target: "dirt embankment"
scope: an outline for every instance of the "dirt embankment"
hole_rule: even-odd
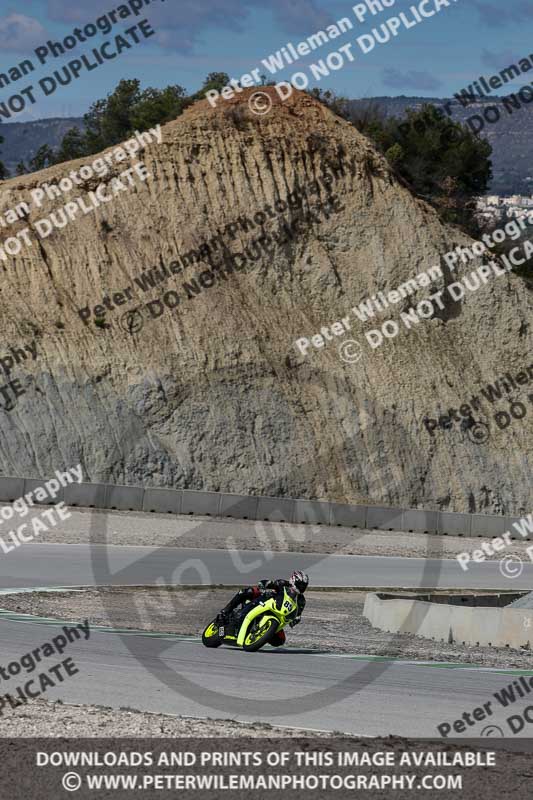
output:
[[[480,257],[420,282],[450,249],[473,242],[455,227],[444,225],[433,208],[411,194],[370,141],[308,94],[296,92],[283,104],[276,97],[270,114],[256,116],[247,105],[253,90],[248,90],[214,110],[204,101],[162,127],[162,143],[154,141],[137,154],[150,178],[89,213],[39,239],[37,222],[59,214],[66,201],[87,203],[100,178],[89,178],[61,197],[32,204],[24,218],[1,231],[0,242],[27,229],[31,243],[3,264],[2,282],[4,297],[0,328],[5,350],[35,349],[36,354],[15,365],[10,376],[25,389],[12,412],[3,416],[0,472],[39,477],[81,462],[86,480],[292,497],[514,514],[530,506],[533,437],[529,419],[499,431],[492,418],[496,409],[484,401],[478,422],[484,437],[480,443],[458,424],[430,431],[424,422],[458,408],[506,373],[516,376],[530,364],[532,299],[521,278],[510,272],[454,303],[446,288],[481,265]],[[58,182],[87,163],[82,159],[2,182],[0,214],[31,200],[33,189]],[[408,330],[399,315],[435,294],[444,296],[443,309]],[[376,311],[364,322],[351,310],[381,293],[386,297],[403,286],[404,303]],[[311,338],[345,317],[349,322],[347,333],[303,354],[294,342]],[[401,335],[372,350],[364,335],[390,318],[400,325]],[[362,358],[353,365],[339,347],[352,340],[362,347]],[[102,181],[107,186],[125,167],[117,161]]]

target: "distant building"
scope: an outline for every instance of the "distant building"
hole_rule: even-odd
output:
[[[476,216],[479,222],[489,227],[495,226],[505,218],[507,209],[503,206],[501,197],[496,195],[479,197],[478,196],[476,206]]]
[[[503,221],[507,218],[514,218],[522,216],[530,212],[533,207],[533,196],[528,197],[519,195],[504,196],[494,195],[481,196],[477,198],[476,209],[476,215],[480,222],[483,222],[489,225],[495,225]]]

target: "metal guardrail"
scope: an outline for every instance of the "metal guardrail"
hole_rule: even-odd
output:
[[[391,507],[343,504],[334,502],[232,494],[190,490],[127,486],[101,483],[71,483],[62,488],[54,502],[64,501],[70,506],[143,512],[200,515],[305,524],[340,526],[357,528],[477,537],[496,537],[507,531],[511,532],[512,538],[523,539],[518,533],[514,536],[513,525],[519,518],[506,516],[456,513]],[[0,501],[11,502],[44,483],[47,479],[0,477]]]

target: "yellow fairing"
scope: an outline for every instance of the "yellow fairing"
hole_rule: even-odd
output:
[[[275,598],[271,598],[254,606],[243,620],[239,632],[236,645],[241,646],[245,643],[250,625],[259,615],[264,615],[265,629],[268,618],[274,618],[277,623],[277,631],[282,630],[288,622],[289,618],[297,609],[297,604],[284,589],[284,595],[280,610],[276,606]]]

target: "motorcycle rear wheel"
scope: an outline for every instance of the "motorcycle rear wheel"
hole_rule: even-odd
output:
[[[202,641],[205,646],[211,648],[215,648],[220,646],[223,641],[218,634],[219,626],[217,622],[213,621],[205,628],[202,634]]]
[[[273,636],[278,626],[278,621],[273,617],[268,617],[262,626],[260,620],[258,630],[248,632],[243,643],[243,650],[247,652],[255,652],[268,643]]]

